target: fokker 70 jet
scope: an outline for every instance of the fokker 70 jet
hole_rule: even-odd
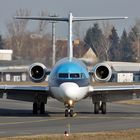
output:
[[[112,68],[108,64],[104,63],[99,63],[94,66],[93,67],[92,71],[88,72],[86,65],[80,60],[73,57],[72,31],[73,22],[80,21],[104,20],[124,19],[128,17],[74,17],[70,12],[68,17],[15,17],[16,19],[29,20],[41,20],[58,21],[62,21],[68,23],[68,38],[67,57],[62,59],[55,64],[53,68],[49,71],[46,66],[40,63],[35,63],[30,66],[29,71],[29,76],[33,82],[40,82],[44,81],[47,75],[49,75],[48,86],[41,86],[19,85],[0,85],[1,97],[2,97],[4,93],[7,93],[7,98],[10,99],[28,101],[33,102],[33,114],[39,114],[37,113],[44,114],[45,112],[45,105],[47,102],[48,97],[54,98],[61,102],[63,102],[65,107],[65,116],[68,117],[68,116],[73,117],[73,109],[75,104],[79,101],[88,97],[91,97],[92,101],[94,105],[94,113],[97,114],[100,112],[105,115],[106,111],[106,102],[110,101],[123,100],[132,98],[133,92],[140,98],[139,90],[140,92],[140,85],[124,85],[120,86],[114,85],[106,86],[108,85],[96,85],[92,82],[90,77],[92,72],[95,80],[103,82],[109,81],[112,76]]]

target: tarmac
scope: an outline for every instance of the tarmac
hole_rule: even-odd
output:
[[[48,99],[48,103],[46,106],[46,114],[42,116],[39,115],[37,116],[32,115],[32,103],[28,102],[10,100],[4,99],[0,99],[0,137],[22,136],[29,135],[53,134],[64,134],[65,131],[68,131],[68,133],[72,133],[93,132],[111,131],[118,130],[125,130],[129,129],[140,128],[140,105],[129,105],[117,103],[108,103],[107,106],[107,114],[103,115],[104,114],[99,114],[97,115],[93,113],[94,108],[92,102],[90,98],[78,102],[75,106],[74,109],[75,114],[74,117],[67,117],[69,118],[64,117],[64,111],[65,109],[63,103],[61,103],[54,99]]]

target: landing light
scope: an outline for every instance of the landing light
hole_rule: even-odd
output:
[[[68,102],[71,107],[73,104],[73,100],[69,100]]]

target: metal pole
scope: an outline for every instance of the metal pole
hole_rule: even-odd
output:
[[[140,33],[137,33],[137,42],[138,40],[137,47],[137,55],[136,59],[139,63],[140,57]]]
[[[140,49],[139,41],[140,37],[139,39],[139,33],[138,36],[138,62],[140,58],[139,55],[140,57],[140,51],[139,53]]]
[[[52,62],[52,66],[56,65],[55,64],[56,55],[56,51],[55,38],[55,22],[52,22],[52,41],[53,51]]]

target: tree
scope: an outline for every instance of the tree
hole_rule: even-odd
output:
[[[0,34],[0,49],[3,49],[4,47],[4,43],[2,39],[2,36]]]
[[[15,55],[16,53],[16,58],[21,58],[21,57],[24,53],[23,49],[24,50],[25,50],[24,45],[25,41],[25,37],[27,33],[26,31],[27,27],[28,20],[20,20],[12,19],[12,20],[8,22],[7,26],[8,34],[8,38],[10,39],[9,44],[10,42],[9,46],[11,50],[12,48],[14,52]],[[17,11],[16,12],[16,16],[28,16],[30,15],[30,11],[29,11],[25,9],[21,9]]]
[[[133,60],[135,61],[139,61],[139,57],[140,51],[139,46],[140,48],[139,44],[140,39],[139,41],[140,38],[138,37],[140,36],[139,31],[139,26],[137,26],[138,24],[137,22],[131,29],[128,35],[130,45],[133,52]]]
[[[119,37],[115,28],[114,26],[111,31],[111,35],[109,37],[110,45],[109,54],[110,60],[115,61],[119,61],[121,56],[120,52],[119,51],[120,47],[119,49]]]
[[[95,23],[94,26],[88,29],[86,35],[84,39],[84,41],[86,45],[87,46],[92,48],[96,55],[100,60],[105,60],[106,56],[105,50],[106,48],[104,46],[104,42],[103,44],[104,40],[104,34],[103,36],[102,31],[99,27],[98,23]]]
[[[129,33],[129,39],[133,42],[135,42],[137,39],[139,34],[139,30],[137,26],[135,24],[131,29]]]
[[[108,21],[103,21],[102,24],[102,31],[105,37],[108,38],[110,36],[112,28],[113,28],[113,25]]]
[[[46,34],[47,28],[47,21],[45,20],[39,20],[38,23],[37,32],[38,34],[42,34],[42,35]],[[41,11],[40,15],[41,17],[45,16],[49,16],[48,15],[47,11]]]
[[[80,25],[81,27],[80,21],[79,23],[78,21],[74,23],[73,26],[73,32],[74,38],[78,39],[82,38],[80,32]]]
[[[11,19],[7,24],[7,28],[8,32],[7,37],[5,40],[5,44],[6,48],[11,49],[12,49],[14,53],[13,56],[14,59],[24,59],[33,60],[49,64],[51,63],[47,62],[46,63],[46,59],[48,62],[50,58],[51,60],[51,53],[48,52],[52,49],[50,42],[51,39],[49,34],[47,34],[47,22],[45,21],[39,21],[35,30],[31,31],[31,28],[29,31],[28,24],[28,20]],[[21,9],[16,12],[17,17],[18,16],[30,16],[30,11],[29,11],[25,9]],[[44,16],[48,13],[42,12],[41,11],[41,16]]]
[[[121,47],[120,51],[121,55],[121,60],[124,61],[133,61],[133,50],[131,46],[131,43],[127,35],[127,34],[126,30],[124,30],[121,37],[120,44],[120,49]]]

